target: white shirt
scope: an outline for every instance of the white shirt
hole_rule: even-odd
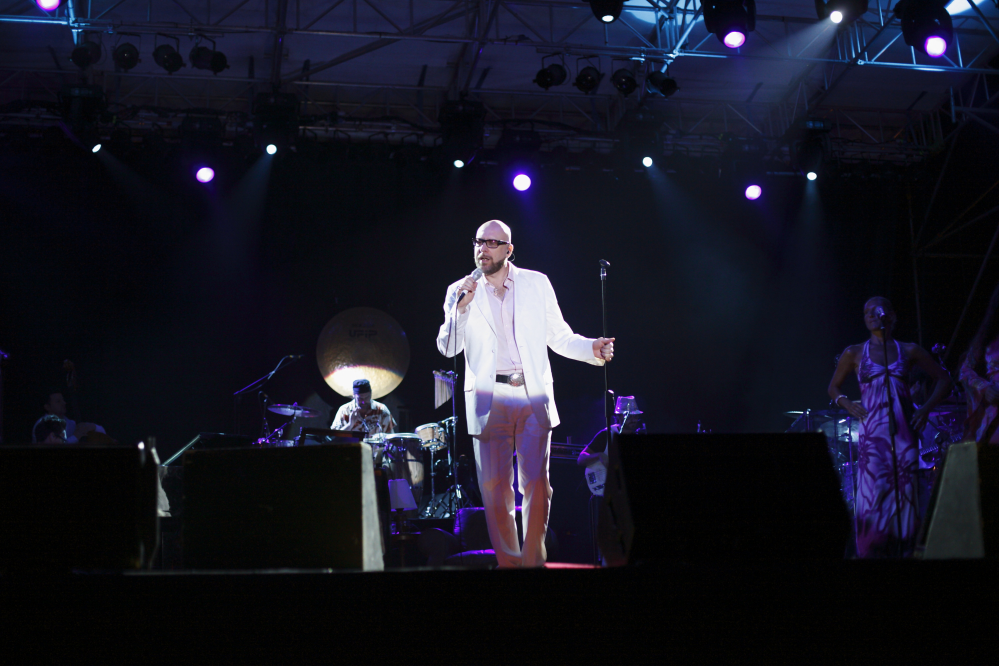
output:
[[[490,282],[485,281],[485,287],[489,296],[488,301],[496,328],[497,345],[496,368],[497,374],[510,374],[523,371],[523,365],[514,332],[514,311],[515,285],[510,272],[504,282],[504,286],[496,290]]]

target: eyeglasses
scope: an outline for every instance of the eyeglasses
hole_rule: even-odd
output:
[[[485,239],[477,238],[473,240],[474,247],[480,247],[483,245],[490,249],[494,249],[502,245],[509,244],[509,241],[500,240],[492,239]]]

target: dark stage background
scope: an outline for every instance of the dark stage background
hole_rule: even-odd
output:
[[[315,393],[333,407],[345,401],[325,386],[315,362],[319,330],[336,313],[356,305],[380,308],[398,320],[408,335],[413,357],[402,385],[386,400],[396,406],[403,430],[446,417],[450,409],[433,410],[433,370],[451,366],[434,348],[446,286],[473,269],[471,240],[479,223],[496,217],[512,225],[517,265],[549,274],[567,322],[580,334],[598,336],[601,322],[598,258],[610,261],[608,322],[618,350],[609,372],[612,390],[637,396],[651,432],[694,431],[699,423],[717,432],[783,431],[791,422],[782,411],[826,407],[825,388],[840,350],[867,337],[860,310],[867,297],[883,293],[897,301],[901,339],[916,339],[906,196],[914,192],[918,211],[932,188],[933,159],[925,169],[883,177],[845,175],[814,185],[794,176],[773,176],[761,201],[747,202],[734,184],[719,178],[713,162],[691,163],[681,172],[535,168],[533,188],[522,194],[510,187],[511,169],[496,164],[458,170],[432,168],[407,151],[306,145],[279,159],[225,154],[209,187],[194,183],[184,158],[168,151],[96,156],[62,148],[5,149],[0,155],[0,214],[2,218],[0,348],[5,349],[5,441],[25,441],[48,392],[63,387],[62,360],[71,359],[79,366],[81,420],[98,422],[121,442],[157,435],[161,454],[169,456],[199,431],[231,431],[234,391],[269,371],[284,354],[307,354],[305,359],[278,374],[266,390],[274,402],[303,402]],[[601,425],[602,370],[551,354],[561,424],[552,439],[586,442]],[[965,295],[936,286],[924,295],[924,345],[947,340]],[[959,201],[963,191],[948,185],[943,195]],[[977,265],[959,274],[969,284]]]

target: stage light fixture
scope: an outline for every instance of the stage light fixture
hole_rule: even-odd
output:
[[[102,144],[100,143],[96,143],[91,149],[92,153],[97,153],[101,150],[102,146]]]
[[[458,168],[459,169],[463,168],[465,166],[465,162],[464,161],[460,159],[456,159],[453,163],[454,167]]]
[[[226,56],[222,52],[203,46],[194,46],[189,55],[189,60],[194,68],[212,71],[216,75],[229,67]]]
[[[573,84],[576,87],[583,93],[591,93],[598,87],[601,77],[600,71],[590,65],[580,70]]]
[[[562,64],[553,63],[539,70],[533,82],[543,89],[547,90],[551,87],[561,85],[567,78],[567,70]]]
[[[158,46],[154,49],[153,56],[155,63],[170,74],[175,72],[185,66],[181,56],[174,47],[167,44]]]
[[[662,72],[652,72],[646,78],[645,87],[647,92],[654,94],[658,94],[664,97],[669,97],[678,91],[679,87],[675,79]]]
[[[613,86],[625,96],[630,95],[638,86],[637,82],[631,71],[622,68],[613,73],[611,79]]]
[[[902,36],[905,43],[935,58],[943,56],[953,39],[953,26],[952,19],[945,7],[944,0],[900,0],[895,6],[894,11],[901,21]]]
[[[74,49],[69,59],[81,69],[85,69],[99,62],[102,54],[100,44],[90,41],[83,41]]]
[[[589,0],[590,7],[595,17],[604,23],[611,23],[615,21],[619,18],[623,8],[624,0]]]
[[[762,193],[762,189],[760,185],[756,184],[751,184],[746,188],[745,192],[745,196],[747,199],[752,201],[758,199]]]
[[[135,67],[139,61],[139,51],[132,43],[124,43],[118,45],[114,50],[112,55],[113,61],[118,69],[122,71],[128,71]]]
[[[819,19],[822,20],[827,18],[834,23],[839,24],[843,22],[850,23],[854,22],[867,12],[868,8],[869,0],[815,0],[816,13]]]
[[[204,166],[197,169],[195,176],[198,181],[203,184],[207,184],[213,180],[215,176],[215,172],[211,167]]]
[[[274,144],[268,144],[266,148],[266,151],[268,155],[274,155],[277,151],[277,146]]]
[[[745,43],[747,34],[755,29],[755,21],[756,15],[755,0],[704,0],[702,4],[703,16],[706,29],[715,35],[726,47],[735,49],[741,47]]]
[[[647,156],[642,159],[642,164],[647,168],[648,168],[652,167],[653,163],[653,159]]]
[[[44,11],[53,11],[59,7],[61,3],[61,0],[36,0],[37,6]]]
[[[444,162],[454,164],[459,160],[465,165],[469,165],[483,146],[486,113],[484,105],[480,102],[467,99],[445,102],[437,116],[441,127],[441,142],[440,155]]]
[[[816,180],[818,176],[817,172],[813,171],[808,171],[806,175],[807,179],[810,181],[814,181]]]
[[[294,144],[300,130],[299,109],[298,99],[294,94],[286,93],[259,93],[254,99],[253,134],[257,146],[266,150],[267,146],[274,145],[276,151],[283,150]]]
[[[513,186],[519,191],[525,191],[530,188],[531,184],[531,180],[529,176],[525,174],[517,174],[513,180]]]

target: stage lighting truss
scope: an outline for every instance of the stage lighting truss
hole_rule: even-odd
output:
[[[158,32],[157,37],[162,36],[168,39],[174,39],[176,47],[168,44],[160,45],[154,44],[153,56],[155,63],[169,74],[172,74],[186,65],[179,53],[179,38],[163,34]]]
[[[81,40],[74,49],[70,57],[71,62],[82,70],[96,64],[101,60],[102,52],[101,44],[97,41],[91,41],[91,36],[86,33],[81,33]],[[96,36],[95,39],[99,40],[99,36]]]
[[[264,149],[272,144],[275,148],[275,153],[280,152],[294,144],[300,130],[299,117],[299,104],[298,99],[294,94],[286,93],[259,93],[254,100],[253,131],[255,141],[258,146]]]
[[[703,0],[702,5],[704,24],[709,33],[713,33],[726,47],[734,49],[740,47],[744,44],[749,33],[755,30],[756,11],[755,0]]]
[[[589,64],[581,69],[579,69],[580,60],[585,60],[589,63],[589,58],[577,58],[577,75],[572,85],[576,87],[582,92],[586,94],[595,92],[599,85],[603,75],[598,68]]]
[[[952,19],[946,9],[946,0],[899,0],[894,9],[895,14],[900,18],[903,39],[906,45],[917,49],[933,58],[942,57],[953,40],[953,26]]]
[[[868,11],[869,0],[815,0],[816,13],[820,20],[829,19],[834,23],[846,25],[855,21]]]
[[[212,71],[215,76],[229,67],[226,56],[221,52],[217,50],[215,41],[202,35],[198,35],[194,46],[189,55],[189,60],[194,68]],[[201,40],[211,41],[212,47],[210,48],[200,45]]]
[[[459,160],[466,166],[470,164],[483,145],[485,126],[485,106],[480,102],[466,99],[447,101],[441,108],[438,118],[441,129],[441,148],[446,162],[456,164]]]
[[[589,0],[590,7],[595,17],[603,23],[608,24],[614,22],[620,17],[624,4],[624,0]]]
[[[564,60],[564,55],[560,54],[553,54],[542,58],[542,67],[538,72],[533,82],[543,89],[547,90],[552,87],[561,85],[567,80],[567,70]],[[553,63],[545,66],[545,60],[550,57],[557,57],[562,61],[559,63]]]

